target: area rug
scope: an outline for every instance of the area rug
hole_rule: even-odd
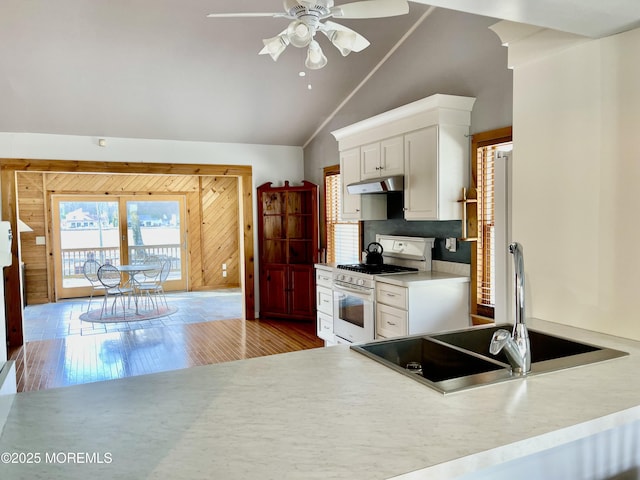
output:
[[[81,314],[79,318],[83,321],[97,323],[135,322],[149,320],[167,316],[177,312],[177,308],[169,306],[160,306],[159,309],[140,311],[137,315],[134,309],[127,309],[123,316],[121,309],[112,315],[109,308],[100,319],[102,309],[94,309]]]

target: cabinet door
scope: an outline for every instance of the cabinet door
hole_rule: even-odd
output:
[[[406,310],[408,309],[408,295],[407,288],[395,285],[385,283],[380,281],[376,281],[376,302],[384,304],[394,307]]]
[[[328,315],[333,316],[333,294],[332,289],[320,286],[316,286],[316,308],[318,312],[323,312]]]
[[[284,314],[288,313],[287,302],[288,287],[287,276],[287,267],[283,265],[269,265],[264,268],[264,272],[261,277],[262,285],[260,292],[261,296],[260,301],[260,316],[269,315]]]
[[[408,318],[407,311],[395,308],[382,304],[377,304],[376,309],[376,334],[385,338],[392,338],[407,335],[408,327]]]
[[[340,171],[342,186],[342,219],[349,220],[356,220],[360,219],[361,199],[360,195],[350,195],[346,188],[348,184],[360,181],[360,147],[341,152],[340,157]]]
[[[290,309],[289,313],[294,316],[312,319],[315,313],[315,306],[316,302],[315,293],[315,278],[313,266],[299,265],[294,265],[289,268],[289,281],[290,288],[289,295]]]
[[[317,336],[327,341],[334,341],[333,326],[333,319],[332,317],[321,312],[317,312]]]
[[[403,136],[398,136],[382,141],[380,145],[380,174],[386,176],[403,175],[404,171],[404,140]]]
[[[410,133],[404,136],[405,180],[404,202],[405,206],[405,220],[437,220],[438,214],[438,126],[432,126],[427,128]]]
[[[360,180],[379,177],[381,173],[381,145],[380,142],[378,142],[360,147]]]

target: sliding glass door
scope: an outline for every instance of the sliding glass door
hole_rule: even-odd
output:
[[[127,222],[127,233],[128,259],[129,263],[143,262],[148,256],[159,256],[171,259],[172,267],[166,284],[169,289],[186,289],[186,282],[184,272],[183,252],[186,251],[186,233],[183,229],[182,214],[184,203],[181,197],[163,197],[163,199],[146,200],[132,199],[124,199]]]
[[[138,197],[110,196],[52,196],[52,205],[54,236],[53,254],[54,258],[56,298],[69,298],[87,296],[91,294],[91,285],[82,272],[86,261],[94,260],[101,264],[123,265],[143,262],[148,256],[163,256],[171,259],[172,269],[164,290],[182,290],[187,288],[185,255],[186,247],[184,224],[184,196],[154,196],[141,201]]]

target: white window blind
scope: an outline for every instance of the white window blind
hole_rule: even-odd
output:
[[[359,228],[359,222],[355,221],[345,221],[340,219],[341,205],[341,186],[339,173],[328,173],[325,177],[325,212],[327,239],[327,262],[340,264],[357,263],[359,258],[360,235]]]
[[[495,160],[499,151],[507,147],[511,142],[496,144],[479,147],[476,152],[477,172],[476,184],[478,201],[478,240],[476,252],[477,284],[477,302],[478,306],[495,307],[495,301],[495,164]]]

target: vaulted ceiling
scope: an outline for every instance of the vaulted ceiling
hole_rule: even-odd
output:
[[[289,47],[275,63],[268,55],[256,55],[263,45],[261,39],[275,36],[285,28],[289,20],[278,18],[206,18],[212,12],[282,12],[281,0],[135,0],[1,0],[0,11],[0,132],[23,132],[284,145],[305,145],[318,129],[360,83],[365,81],[413,28],[428,28],[420,21],[430,5],[553,28],[592,37],[600,37],[640,26],[640,3],[636,0],[483,0],[439,0],[410,2],[409,14],[392,18],[336,21],[360,33],[370,41],[372,46],[344,58],[325,38],[318,39],[329,61],[325,68],[311,71],[304,68],[305,50]]]

